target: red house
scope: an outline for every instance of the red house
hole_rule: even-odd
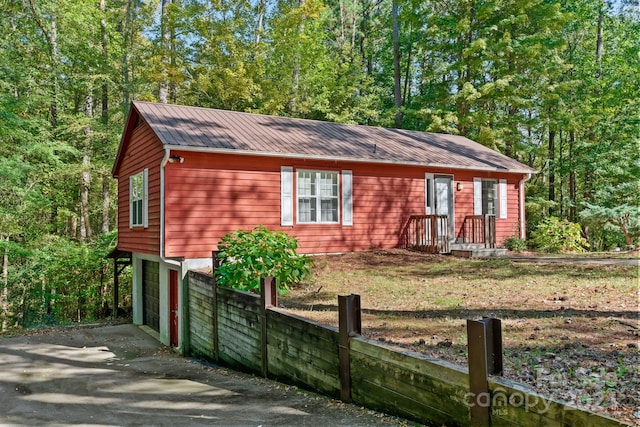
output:
[[[383,248],[413,247],[434,252],[447,252],[476,242],[489,247],[500,246],[507,236],[524,236],[524,183],[535,170],[462,136],[332,123],[174,105],[133,102],[112,172],[119,185],[118,250],[132,253],[134,324],[145,324],[158,331],[161,342],[181,346],[180,317],[182,279],[188,269],[210,265],[211,252],[226,233],[238,229],[249,229],[259,224],[295,235],[303,253],[334,253]]]

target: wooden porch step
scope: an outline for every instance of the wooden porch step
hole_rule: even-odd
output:
[[[508,250],[503,248],[492,248],[488,249],[486,248],[464,249],[453,249],[452,247],[451,254],[452,256],[464,258],[490,258],[503,257],[507,255]]]

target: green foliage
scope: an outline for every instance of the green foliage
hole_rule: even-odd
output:
[[[582,236],[582,229],[580,225],[566,220],[561,220],[555,217],[549,217],[542,221],[538,226],[536,230],[532,232],[532,241],[535,246],[542,251],[554,253],[561,252],[584,252],[587,244],[586,240]]]
[[[2,320],[8,324],[23,327],[31,327],[44,324],[62,324],[80,321],[94,320],[103,317],[103,304],[112,300],[112,287],[108,281],[113,275],[112,264],[105,257],[115,245],[117,233],[113,232],[104,235],[91,245],[59,237],[51,236],[45,238],[32,247],[0,239],[0,254],[7,250],[9,261],[8,266],[7,289],[10,305],[6,313],[2,313]],[[124,294],[130,291],[123,286],[120,292]]]
[[[246,291],[259,291],[260,278],[270,276],[276,278],[280,292],[286,292],[290,286],[303,280],[310,272],[311,259],[304,255],[296,254],[297,244],[296,239],[281,231],[270,231],[262,226],[258,226],[251,230],[239,230],[226,234],[218,246],[221,252],[219,256],[225,260],[220,267],[216,269],[216,280],[218,284]]]
[[[525,250],[526,250],[527,246],[526,242],[522,239],[518,237],[514,236],[511,236],[504,240],[504,244],[503,242],[504,247],[510,251],[517,252],[521,252]]]
[[[600,230],[610,232],[616,232],[624,237],[624,244],[628,246],[632,246],[640,241],[640,207],[636,206],[631,206],[627,204],[611,207],[588,204],[586,208],[580,213],[580,217]],[[622,246],[621,244],[616,246]]]

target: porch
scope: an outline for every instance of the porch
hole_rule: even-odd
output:
[[[506,249],[496,248],[496,215],[475,215],[466,217],[455,238],[452,234],[448,215],[411,215],[405,228],[405,248],[433,254],[440,253],[463,257],[485,257],[500,256],[506,254]]]

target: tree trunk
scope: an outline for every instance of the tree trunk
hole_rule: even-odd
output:
[[[288,107],[291,114],[295,116],[297,109],[297,101],[299,89],[300,71],[300,52],[296,52],[294,62],[292,74],[292,94],[288,104]],[[304,36],[304,21],[302,21],[299,28],[299,34]],[[304,0],[298,0],[298,6],[300,7],[304,4]]]
[[[363,14],[362,19],[360,25],[360,29],[359,48],[363,66],[365,67],[365,72],[367,76],[371,76],[373,69],[373,62],[370,54],[368,54],[366,47],[366,37],[368,33],[368,25],[369,21],[370,5],[367,3],[363,5]]]
[[[407,105],[410,92],[411,82],[411,67],[413,44],[413,26],[414,25],[410,24],[409,35],[409,45],[407,55],[405,75],[404,80],[404,84],[402,96],[402,105]]]
[[[569,194],[570,202],[569,215],[570,221],[575,222],[577,218],[576,205],[577,205],[576,194],[576,175],[574,167],[575,163],[574,158],[575,130],[571,130],[569,134],[569,156],[570,162],[569,185]]]
[[[505,143],[505,155],[509,157],[514,158],[514,143],[513,139],[516,136],[511,132],[509,132],[506,138]],[[509,122],[510,126],[514,121],[514,117],[516,112],[516,108],[509,104],[508,110]]]
[[[103,174],[102,191],[102,225],[101,230],[103,234],[109,233],[110,227],[110,177],[108,173]]]
[[[167,104],[168,100],[169,90],[168,75],[169,55],[171,34],[168,28],[168,22],[169,18],[168,7],[172,0],[161,0],[161,38],[160,42],[161,46],[161,57],[160,61],[161,65],[158,98],[161,103]]]
[[[101,114],[103,125],[108,125],[108,88],[107,79],[109,63],[108,46],[108,38],[106,16],[106,9],[105,0],[100,0],[99,7],[102,15],[101,22],[101,28],[102,60],[103,61],[102,65],[103,81],[101,89]]]
[[[85,145],[83,153],[80,192],[80,237],[81,241],[86,241],[91,239],[92,235],[89,212],[89,195],[91,175],[90,173],[91,153],[91,136],[92,130],[89,126],[84,129],[85,139]],[[88,94],[85,101],[85,115],[90,118],[93,116],[93,100],[92,95]]]
[[[176,59],[177,55],[177,50],[175,30],[175,23],[172,22],[170,28],[170,61],[169,59],[170,67],[170,72],[174,73],[177,67]],[[169,81],[169,99],[171,103],[177,103],[177,94],[176,79],[172,77]]]
[[[556,197],[555,196],[555,141],[556,131],[550,128],[548,132],[548,200],[551,202],[555,202]],[[553,215],[554,208],[550,206],[549,211],[549,216]]]
[[[602,66],[603,44],[603,35],[604,17],[605,13],[604,9],[605,5],[602,3],[599,10],[597,30],[596,51],[596,59],[597,67],[596,76],[599,80],[602,75]]]
[[[345,10],[343,2],[343,0],[339,0],[340,27],[340,31],[339,44],[341,48],[344,46],[345,40]]]
[[[70,230],[69,234],[71,238],[75,240],[77,238],[78,232],[78,219],[76,215],[75,214],[71,216],[70,221]]]
[[[8,326],[9,300],[8,302],[8,276],[9,254],[9,249],[8,245],[9,241],[9,237],[8,236],[4,238],[7,244],[4,249],[3,253],[2,276],[2,290],[0,296],[0,306],[1,318],[0,331],[4,331],[7,330]]]
[[[129,52],[131,48],[130,44],[132,38],[130,32],[130,27],[134,14],[135,0],[128,0],[126,5],[125,18],[122,30],[123,42],[124,47],[121,62],[123,85],[123,109],[126,115],[128,111],[130,100]]]
[[[255,43],[258,44],[260,43],[262,34],[264,30],[263,24],[264,16],[266,8],[265,0],[260,0],[257,7],[257,20],[255,36]]]
[[[393,0],[392,5],[392,22],[393,28],[392,32],[393,42],[393,54],[394,76],[394,98],[396,110],[395,119],[395,128],[402,128],[402,104],[401,81],[400,56],[399,43],[398,7],[398,0]]]
[[[50,29],[47,29],[39,12],[32,0],[27,0],[35,21],[42,32],[50,49],[52,69],[51,82],[52,88],[50,108],[50,120],[52,128],[55,134],[58,124],[58,72],[59,58],[57,36],[57,15],[54,3],[53,10],[49,11],[48,15],[51,21]]]
[[[55,11],[51,18],[51,26],[50,41],[54,75],[53,74],[52,89],[52,99],[50,108],[51,114],[51,123],[54,133],[57,128],[58,124],[58,56],[57,29],[57,21]]]

